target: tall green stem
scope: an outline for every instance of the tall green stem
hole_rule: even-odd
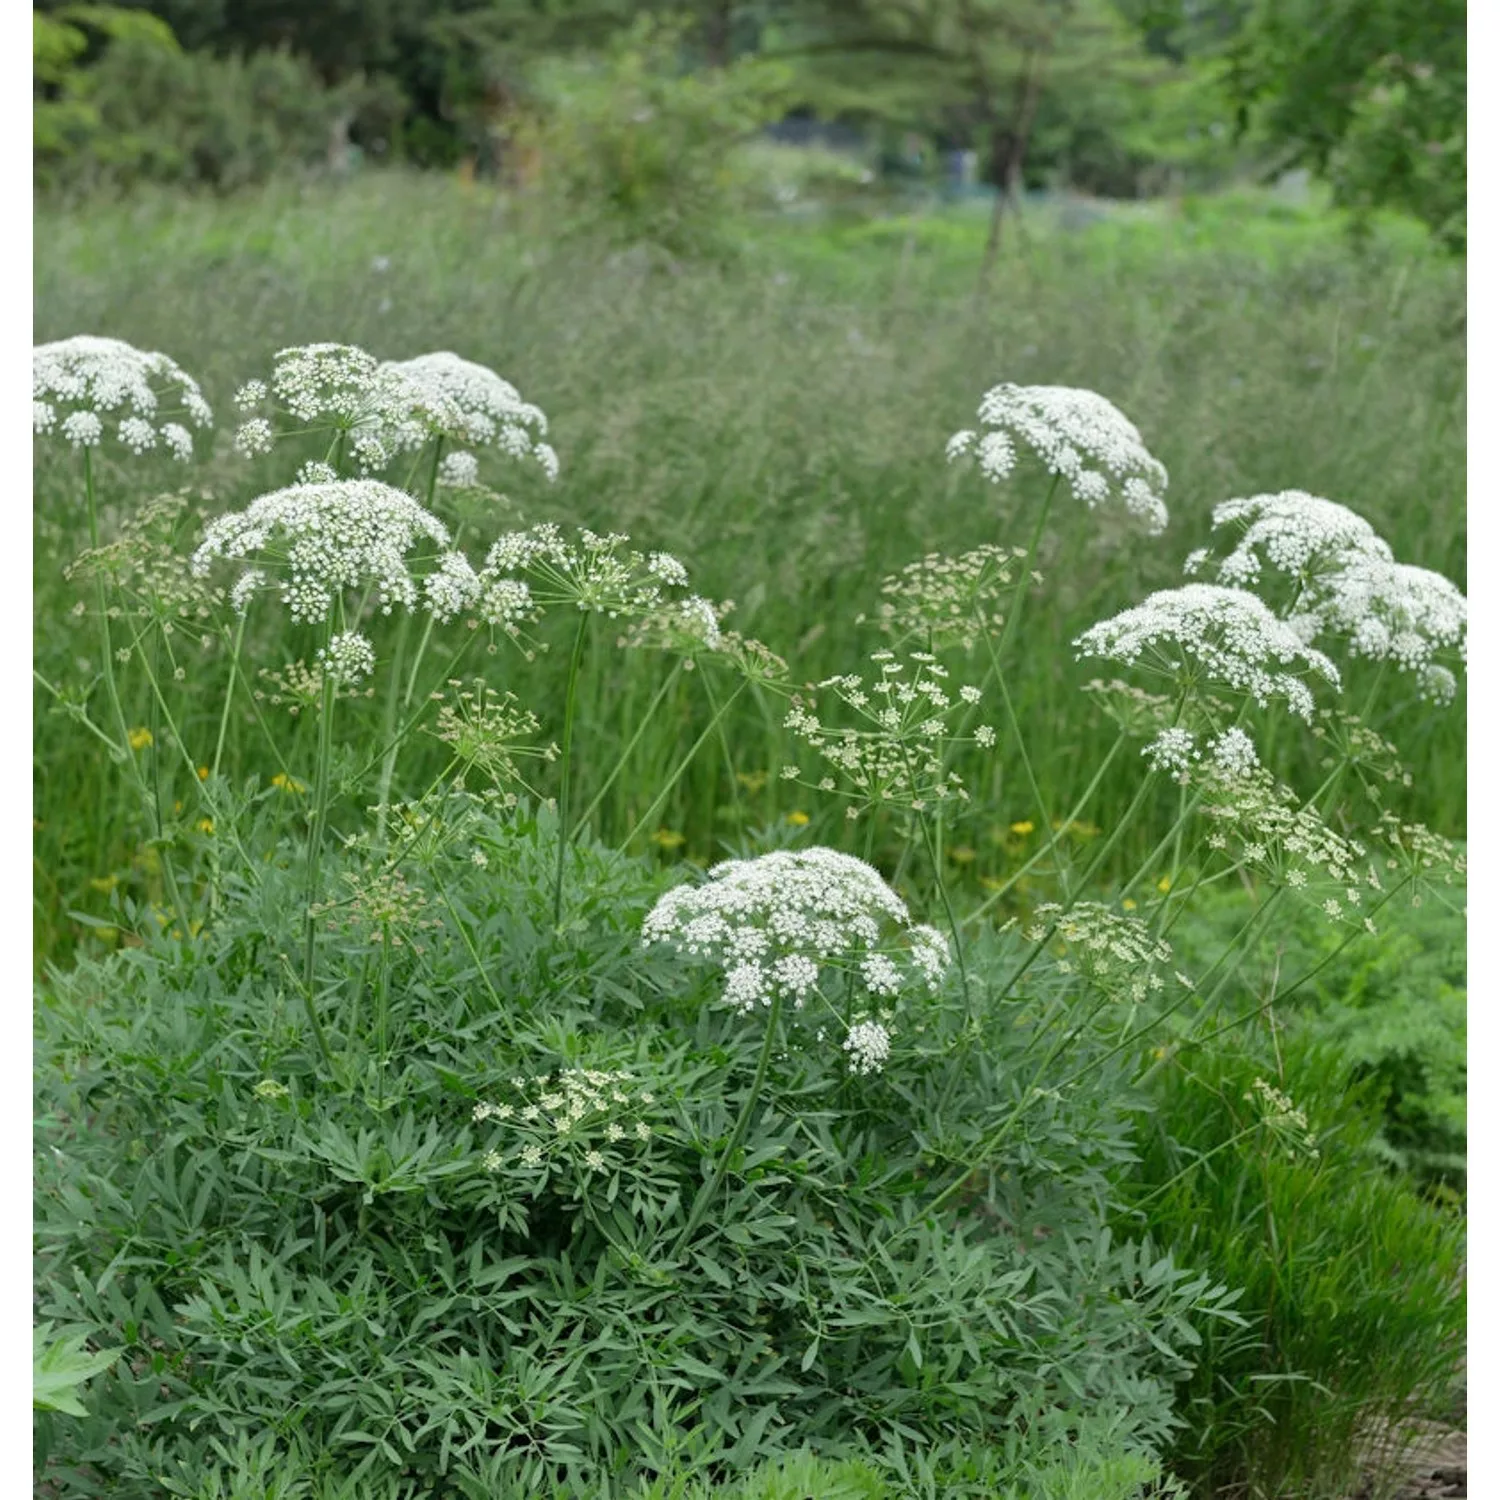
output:
[[[743,690],[746,684],[743,679],[729,695],[705,728],[661,787],[656,798],[627,834],[620,847],[626,850],[643,828],[655,818],[664,805],[677,782],[710,736],[714,734],[720,720]]]
[[[322,846],[325,832],[329,792],[333,712],[336,699],[336,686],[332,673],[324,671],[320,711],[314,811],[306,861],[304,946],[302,980],[303,997],[310,1023],[325,1062],[333,1072],[333,1059],[316,1009],[315,976],[316,917],[314,911],[320,871]]]
[[[682,660],[678,659],[639,720],[631,738],[618,758],[614,767],[586,809],[579,816],[573,835],[579,834],[602,803],[609,790],[623,770],[635,748],[644,734],[656,711],[682,672]]]
[[[1036,561],[1036,553],[1061,475],[1054,475],[1045,496],[1028,544],[1025,557],[1020,560],[1019,575],[1012,591],[1010,602],[996,655],[1002,657],[1018,626],[1025,594],[1025,586]]]
[[[569,663],[566,689],[563,734],[561,749],[561,780],[557,820],[557,855],[554,888],[553,915],[554,926],[560,925],[565,859],[569,841],[569,822],[572,772],[571,755],[578,683],[589,618],[588,612],[581,610]]]
[[[948,892],[941,865],[941,855],[928,817],[923,813],[918,815],[918,820],[933,868],[935,880],[954,946],[964,1000],[966,1027],[972,1018],[972,1010],[970,986],[961,931]]]
[[[673,1259],[681,1253],[711,1205],[747,1130],[751,1115],[762,1091],[779,1025],[783,994],[779,990],[774,994],[767,1022],[766,1031],[752,1085],[740,1112],[728,1144],[721,1156],[709,1181],[698,1193],[686,1223],[673,1247]]]
[[[411,626],[411,611],[404,610],[399,621],[387,697],[382,737],[387,743],[378,784],[375,837],[377,846],[383,845],[388,814],[388,804],[401,742],[394,734],[399,709],[403,715],[409,707],[417,671],[432,623],[431,616],[404,692],[398,699],[398,695]],[[444,440],[440,434],[434,445],[424,500],[425,509],[432,509]]]

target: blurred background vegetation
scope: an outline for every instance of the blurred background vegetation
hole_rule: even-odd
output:
[[[1194,193],[1302,170],[1325,180],[1357,229],[1383,208],[1415,216],[1450,251],[1464,247],[1466,11],[1457,0],[698,0],[145,0],[137,5],[45,4],[34,10],[35,163],[39,188],[62,195],[168,182],[224,192],[288,171],[348,174],[377,161],[460,171],[531,189],[626,238],[655,240],[676,255],[712,248],[723,215],[768,194],[773,201],[982,196],[992,205],[988,255],[1027,194],[1062,191],[1115,199]]]

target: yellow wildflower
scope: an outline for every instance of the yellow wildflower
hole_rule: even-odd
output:
[[[672,849],[682,846],[686,841],[685,836],[677,831],[660,828],[650,836],[653,842],[663,849]]]
[[[1134,911],[1137,907],[1137,902],[1132,898],[1127,897],[1122,899],[1122,908],[1127,911]]]
[[[1031,834],[1034,830],[1035,826],[1033,822],[1029,820],[1024,820],[1010,824],[1010,833],[1020,836],[1025,836]]]
[[[1159,879],[1156,886],[1157,890],[1163,894],[1169,893],[1172,888],[1172,879],[1170,875],[1166,874]]]
[[[802,827],[808,825],[810,818],[808,814],[800,810],[794,810],[787,813],[786,821],[796,827]]]
[[[141,726],[128,731],[128,742],[132,750],[139,751],[152,745],[154,741],[150,730]]]
[[[278,773],[271,778],[271,785],[283,790],[299,794],[307,790],[306,784],[283,773]]]
[[[199,820],[196,826],[199,831],[205,834],[212,834],[214,830],[214,824],[212,819],[206,817]]]
[[[206,765],[200,765],[197,769],[197,775],[200,781],[206,781],[210,774],[210,768]]]

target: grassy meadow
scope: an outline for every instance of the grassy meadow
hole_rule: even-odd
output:
[[[169,354],[197,375],[216,411],[284,345],[321,340],[356,343],[387,359],[446,347],[501,371],[548,414],[562,467],[556,485],[516,468],[498,481],[521,518],[581,523],[680,555],[704,595],[736,605],[727,624],[787,658],[798,681],[818,680],[874,648],[879,580],[927,553],[1027,543],[1035,498],[943,464],[946,438],[971,423],[980,394],[999,381],[1078,385],[1101,392],[1131,418],[1171,474],[1169,532],[1149,541],[1060,503],[1041,547],[1046,602],[1028,618],[1017,702],[1051,806],[1065,804],[1108,734],[1077,691],[1099,668],[1073,662],[1070,641],[1096,619],[1180,578],[1181,558],[1206,540],[1214,502],[1293,487],[1346,502],[1370,520],[1404,560],[1465,580],[1462,271],[1395,233],[1353,259],[1335,226],[1310,213],[1218,210],[1122,218],[1075,231],[1039,222],[1010,244],[982,308],[973,299],[985,224],[960,217],[752,231],[736,265],[663,270],[630,253],[601,261],[581,247],[554,248],[509,220],[504,200],[443,180],[376,178],[342,190],[284,191],[218,204],[155,201],[38,218],[37,342],[95,329]],[[598,808],[598,832],[619,839],[651,812],[633,847],[661,833],[673,858],[711,859],[746,830],[805,812],[819,841],[840,838],[840,807],[819,809],[777,782],[790,749],[769,706],[750,693],[724,715],[726,754],[699,756],[659,807],[659,777],[713,711],[700,688],[678,682]],[[90,746],[46,713],[39,699],[38,949],[67,951],[80,935],[66,911],[102,912],[93,883],[132,879],[129,838],[112,813]],[[71,650],[59,564],[71,557],[79,518],[77,462],[44,453],[38,470],[37,665],[66,677]],[[1408,727],[1400,742],[1416,778],[1407,812],[1460,837],[1466,812],[1463,702]],[[629,733],[613,705],[649,702],[665,670],[626,656],[593,675],[596,696],[581,707],[582,782],[612,766]],[[957,844],[974,855],[955,871],[971,887],[1009,873],[1018,853],[1008,827],[1033,815],[1001,760],[984,800],[989,816],[969,818]],[[280,482],[232,452],[228,419],[191,478],[225,501]],[[1098,794],[1105,812],[1130,800],[1136,768],[1121,763]],[[132,465],[130,483],[174,487],[184,477],[165,461]],[[235,774],[272,773],[235,737]],[[83,796],[100,808],[84,827],[68,813]],[[561,677],[563,649],[538,674]]]
[[[1330,214],[1255,192],[1161,204],[1028,209],[979,291],[986,221],[972,210],[748,220],[731,257],[692,264],[555,235],[504,194],[445,178],[373,173],[344,184],[38,208],[34,341],[97,333],[168,354],[199,380],[217,419],[189,461],[39,439],[34,470],[37,1369],[36,1490],[59,1500],[489,1500],[510,1495],[666,1499],[1345,1500],[1373,1471],[1368,1438],[1416,1417],[1462,1423],[1466,686],[1447,707],[1419,699],[1410,673],[1339,654],[1351,730],[1182,667],[1170,697],[1085,692],[1100,677],[1160,688],[1136,663],[1076,657],[1082,631],[1179,583],[1221,500],[1298,489],[1356,510],[1396,554],[1465,588],[1464,270],[1397,222],[1353,246]],[[287,347],[328,341],[397,361],[444,349],[495,369],[545,412],[559,473],[482,450],[480,486],[439,486],[441,437],[381,476],[429,505],[476,567],[499,536],[543,523],[629,535],[628,583],[597,573],[508,635],[476,610],[381,613],[374,575],[340,581],[323,613],[300,619],[265,587],[239,615],[187,570],[206,523],[291,483],[302,462],[346,463],[345,436],[293,431],[253,458],[236,451],[236,392]],[[1118,406],[1170,474],[1164,534],[1078,501],[1028,456],[998,485],[944,448],[997,384],[1085,387]],[[1025,548],[990,572],[967,640],[881,630],[882,582],[923,557]],[[926,693],[939,726],[868,730],[878,794],[796,727],[794,705],[853,714],[852,672]],[[723,609],[723,643],[683,642],[655,610],[678,581]],[[367,635],[373,675],[317,673],[338,631]],[[1247,730],[1260,763],[1213,781],[1207,751]],[[1174,770],[1153,749],[1190,724],[1203,761]],[[546,549],[511,546],[541,601]]]

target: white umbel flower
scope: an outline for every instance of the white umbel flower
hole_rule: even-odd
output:
[[[1198,755],[1196,737],[1183,727],[1169,727],[1161,730],[1142,750],[1153,771],[1169,773],[1185,782]]]
[[[848,1054],[850,1071],[861,1076],[881,1072],[889,1056],[891,1037],[886,1027],[877,1021],[863,1020],[851,1026],[843,1044],[843,1050]]]
[[[1275,617],[1260,598],[1243,590],[1207,584],[1190,584],[1150,595],[1144,602],[1093,626],[1074,641],[1079,657],[1099,657],[1139,666],[1186,684],[1205,677],[1249,696],[1264,707],[1272,698],[1281,698],[1293,712],[1306,719],[1313,711],[1313,694],[1297,672],[1311,672],[1336,688],[1341,684],[1338,670],[1325,654],[1308,646],[1295,630]]]
[[[1163,531],[1169,518],[1162,496],[1168,485],[1167,469],[1147,451],[1139,432],[1114,405],[1095,392],[1070,387],[1003,384],[987,392],[977,414],[984,431],[958,432],[946,445],[949,460],[973,451],[985,476],[996,483],[1008,477],[1016,463],[1018,442],[1031,450],[1051,472],[1067,480],[1075,497],[1092,508],[1112,499],[1120,503],[1152,533]]]
[[[1231,727],[1223,732],[1210,747],[1210,754],[1215,764],[1224,775],[1232,779],[1244,779],[1250,777],[1259,766],[1258,754],[1254,742],[1244,730],[1237,727]]]
[[[211,425],[213,415],[196,381],[164,353],[140,350],[118,339],[83,335],[33,348],[33,431],[40,436],[56,430],[76,447],[95,446],[103,440],[106,419],[115,423],[119,441],[136,455],[155,448],[159,440],[177,459],[191,456],[191,435],[179,422],[162,422],[163,417],[180,413],[200,429]]]
[[[247,381],[234,398],[240,410],[248,413],[267,401],[287,414],[298,429],[342,433],[348,454],[364,473],[381,469],[402,453],[417,450],[427,439],[427,428],[413,416],[411,393],[406,384],[387,375],[375,357],[357,346],[327,342],[286,348],[275,354],[270,382]],[[236,445],[247,457],[268,451],[276,436],[274,425],[262,416],[243,423],[236,436]]]
[[[719,965],[725,972],[724,1000],[743,1014],[769,1007],[778,993],[799,1008],[825,968],[839,969],[852,984],[883,1001],[913,987],[935,989],[949,963],[946,941],[935,929],[913,923],[906,905],[869,864],[825,847],[802,851],[778,851],[750,860],[727,861],[712,868],[705,883],[678,886],[662,896],[642,924],[645,944],[666,943],[682,953]]]
[[[1451,696],[1453,680],[1445,668],[1434,666],[1433,657],[1439,651],[1452,650],[1466,663],[1467,602],[1463,593],[1448,578],[1429,570],[1373,556],[1350,558],[1339,572],[1322,581],[1300,617],[1310,630],[1344,639],[1352,655],[1388,662],[1418,677],[1419,685],[1433,697]]]
[[[409,393],[411,414],[431,432],[468,445],[494,447],[511,457],[536,460],[550,481],[555,478],[559,467],[555,451],[544,440],[548,421],[540,408],[523,400],[516,388],[491,369],[442,350],[409,360],[382,364],[380,373],[399,382]]]
[[[333,681],[341,685],[352,685],[371,675],[375,667],[375,655],[372,643],[358,632],[348,631],[332,636],[326,647],[318,651],[318,662]]]
[[[429,590],[428,606],[441,618],[452,612],[452,590],[462,588],[464,566],[454,565],[446,527],[408,495],[378,481],[362,479],[290,487],[261,496],[247,508],[212,520],[191,562],[194,573],[203,576],[217,558],[254,560],[296,620],[326,620],[345,590],[372,588],[387,614],[397,605],[414,610],[420,592],[406,555],[423,543],[442,585]]]
[[[1241,532],[1236,546],[1215,565],[1218,582],[1246,587],[1259,581],[1264,564],[1304,585],[1318,575],[1341,568],[1349,557],[1374,557],[1390,561],[1391,549],[1364,518],[1341,504],[1297,490],[1226,500],[1213,508],[1214,528],[1237,527]],[[1205,553],[1190,558],[1189,572],[1201,571]]]

